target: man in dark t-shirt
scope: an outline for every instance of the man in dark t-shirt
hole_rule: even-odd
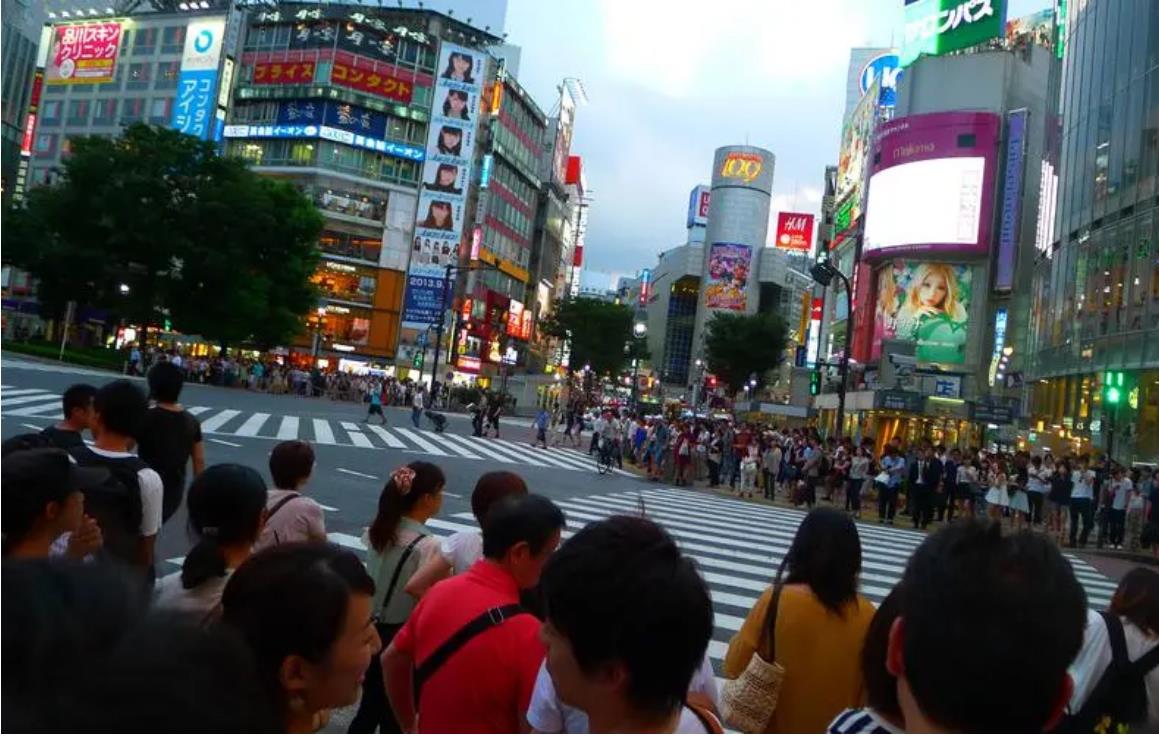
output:
[[[186,484],[186,468],[191,460],[195,477],[204,469],[205,461],[200,422],[177,402],[184,382],[181,369],[169,362],[159,362],[148,371],[148,383],[154,404],[147,412],[137,438],[139,457],[161,476],[164,488],[162,519],[166,522],[180,507]]]
[[[95,386],[87,384],[76,384],[69,387],[62,396],[63,420],[42,430],[41,434],[55,447],[66,450],[78,446],[84,445],[83,432],[89,428],[92,415],[93,399],[97,391]]]

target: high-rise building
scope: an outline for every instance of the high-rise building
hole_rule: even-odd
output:
[[[0,100],[0,125],[2,129],[2,169],[0,188],[5,205],[9,202],[16,180],[18,167],[21,161],[21,149],[27,121],[26,115],[31,94],[42,25],[45,19],[43,3],[31,0],[3,0],[0,22],[2,29],[2,83],[2,96]]]
[[[1031,335],[1027,351],[1028,423],[1024,438],[1031,447],[1055,451],[1105,451],[1121,462],[1159,460],[1159,217],[1157,191],[1159,176],[1159,3],[1142,0],[1092,0],[1069,4],[1059,98],[1058,159],[1049,155],[1028,159],[1028,169],[1041,171],[1040,189],[1049,195],[1040,204],[1036,245],[1039,252],[1029,307]]]

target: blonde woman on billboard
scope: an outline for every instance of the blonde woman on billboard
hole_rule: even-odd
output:
[[[936,263],[920,263],[907,287],[905,298],[897,314],[896,335],[914,339],[917,343],[917,359],[925,361],[955,363],[964,363],[968,296],[962,293],[962,285],[952,265]]]

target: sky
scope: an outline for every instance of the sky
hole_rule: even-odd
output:
[[[582,156],[592,198],[585,252],[585,268],[614,275],[634,273],[655,263],[657,253],[684,243],[688,192],[698,183],[709,183],[713,152],[718,146],[747,143],[769,149],[776,157],[771,215],[782,209],[819,213],[825,165],[836,164],[850,48],[862,46],[889,46],[900,20],[902,0],[550,0],[507,0],[505,27],[509,41],[523,47],[519,80],[548,114],[558,97],[557,86],[564,77],[580,78],[590,101],[577,110],[572,153]],[[1012,0],[1008,17],[1019,17],[1044,7],[1050,0]],[[485,6],[496,0],[474,0]]]

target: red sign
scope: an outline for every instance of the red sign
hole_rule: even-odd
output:
[[[575,248],[573,258],[573,267],[582,267],[583,261],[583,246],[577,245]]]
[[[821,297],[814,297],[812,301],[810,317],[812,321],[821,321],[823,317],[824,299]]]
[[[315,61],[302,61],[300,62],[259,62],[254,65],[253,85],[306,84],[312,83],[314,79]]]
[[[810,252],[812,248],[813,226],[814,217],[812,214],[788,212],[779,212],[778,217],[775,244],[777,248],[793,251]]]
[[[404,104],[409,104],[412,98],[413,88],[411,83],[385,73],[360,68],[335,60],[331,72],[331,84],[353,89],[371,94]]]
[[[474,373],[478,373],[481,367],[481,363],[479,358],[468,356],[458,356],[457,363],[458,368],[466,372]]]
[[[709,209],[711,196],[711,190],[705,189],[699,192],[699,200],[697,204],[697,216],[700,218],[707,219],[709,213]]]
[[[112,82],[115,76],[115,68],[122,37],[122,26],[119,21],[60,25],[55,28],[55,48],[47,69],[47,83],[52,84],[84,83],[93,84]]]
[[[565,181],[566,184],[579,184],[581,173],[581,157],[577,156],[569,156],[567,163]]]
[[[524,307],[522,303],[517,300],[511,299],[507,314],[507,333],[509,337],[520,338],[522,317],[524,313]]]

